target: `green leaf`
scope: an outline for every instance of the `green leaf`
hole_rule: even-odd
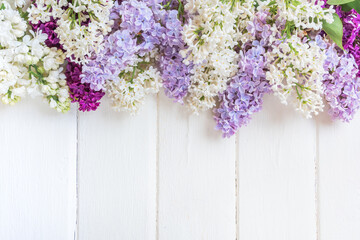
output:
[[[356,11],[358,12],[356,13],[360,13],[360,0],[358,0],[342,5],[342,10],[345,11],[349,11],[353,9]]]
[[[323,29],[327,34],[340,48],[344,50],[342,43],[343,33],[343,25],[341,20],[339,16],[335,13],[333,15],[334,19],[333,23],[330,24],[323,20]]]
[[[326,2],[328,3],[326,4],[333,5],[341,5],[345,4],[356,1],[354,0],[330,0]]]
[[[6,9],[4,3],[2,3],[0,7],[0,10],[5,10]]]

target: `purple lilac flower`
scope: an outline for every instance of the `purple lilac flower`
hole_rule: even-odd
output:
[[[354,10],[349,11],[351,12],[340,12],[339,8],[338,6],[337,11],[343,22],[344,29],[343,42],[344,49],[354,56],[354,58],[358,67],[360,67],[360,48],[359,44],[360,40],[360,14],[359,14]],[[360,72],[359,72],[357,76],[360,76]]]
[[[143,56],[157,48],[161,56],[158,59],[158,63],[159,69],[162,75],[166,95],[181,103],[187,92],[190,81],[189,75],[191,67],[184,64],[183,59],[180,54],[180,50],[184,48],[184,44],[181,38],[182,26],[178,18],[178,12],[175,10],[166,10],[161,7],[162,0],[150,0],[146,1],[126,0],[120,3],[116,2],[112,10],[111,19],[115,22],[113,31],[109,36],[105,37],[104,44],[105,48],[99,53],[85,66],[83,66],[82,83],[89,83],[91,88],[95,90],[104,90],[106,81],[109,80],[117,80],[120,73],[127,67],[135,64],[138,56]]]
[[[341,6],[336,6],[335,10],[341,19],[343,23],[343,45],[344,49],[348,51],[351,55],[352,54],[358,67],[360,67],[360,44],[359,46],[360,40],[360,14],[353,10],[347,12],[343,11]],[[330,7],[328,6],[330,5],[326,4],[323,7]],[[360,71],[357,76],[359,76],[360,78]],[[327,0],[325,0],[325,4],[327,2]]]
[[[96,90],[105,89],[104,83],[108,80],[114,80],[118,78],[118,76],[126,67],[134,64],[138,56],[143,56],[153,50],[156,44],[159,44],[161,35],[156,35],[152,30],[156,24],[152,9],[143,1],[131,0],[121,1],[121,4],[115,3],[111,14],[111,18],[116,23],[121,23],[118,26],[114,25],[115,31],[113,30],[111,34],[104,39],[104,49],[94,57],[87,65],[83,66],[82,82],[90,84],[91,88]]]
[[[65,72],[67,84],[69,88],[69,92],[72,102],[79,102],[79,111],[95,111],[100,103],[100,99],[104,96],[104,92],[91,89],[89,83],[81,83],[80,76],[82,70],[82,66],[77,64],[73,62],[68,59],[67,63],[66,72]],[[63,47],[60,43],[60,41],[55,31],[57,27],[57,20],[51,17],[49,22],[44,23],[40,21],[37,25],[30,22],[31,26],[35,31],[40,30],[48,35],[48,37],[45,41],[45,44],[49,47],[55,47],[64,51]],[[83,25],[88,24],[86,23],[82,23]],[[36,4],[34,0],[33,4]]]
[[[177,48],[166,47],[163,51],[163,56],[161,56],[159,63],[160,69],[162,76],[163,82],[163,86],[165,90],[165,94],[170,98],[172,98],[177,102],[183,103],[183,98],[187,95],[188,91],[188,87],[190,86],[190,75],[191,65],[184,65],[182,56],[179,53],[179,49]]]
[[[60,40],[55,32],[55,30],[57,27],[57,20],[55,20],[52,16],[50,20],[51,21],[43,23],[40,20],[38,24],[34,24],[30,22],[31,25],[34,30],[35,31],[40,30],[48,35],[48,39],[45,40],[45,44],[49,47],[55,47],[59,49],[63,49],[62,45],[60,44]]]
[[[190,84],[190,73],[192,66],[190,65],[185,65],[183,62],[183,58],[180,54],[180,50],[184,49],[185,47],[181,37],[182,27],[181,23],[178,18],[178,11],[168,11],[164,18],[165,25],[164,36],[163,42],[160,48],[162,56],[159,61],[159,65],[162,76],[165,93],[169,98],[173,98],[177,102],[183,103],[183,98],[187,95]]]
[[[227,89],[223,93],[219,95],[220,105],[214,112],[214,117],[217,123],[216,129],[222,130],[224,137],[229,137],[236,133],[238,129],[249,122],[253,113],[260,111],[262,107],[262,99],[264,94],[270,92],[270,86],[266,78],[265,66],[267,62],[265,56],[264,57],[265,49],[261,46],[257,46],[253,45],[249,50],[240,52],[241,58],[239,65],[240,68],[238,73],[230,82]]]
[[[329,72],[324,75],[324,79],[323,81],[325,98],[330,107],[329,114],[333,120],[339,119],[345,122],[348,122],[353,119],[354,115],[360,107],[360,78],[357,76],[359,72],[357,65],[354,58],[351,54],[345,54],[339,55],[336,45],[332,45],[326,49],[326,59],[323,67]],[[317,38],[318,45],[322,40],[318,40],[319,36]]]
[[[258,12],[255,19],[249,24],[248,31],[254,36],[256,40],[246,43],[244,49],[240,51],[239,71],[228,84],[227,89],[219,95],[219,107],[214,110],[214,118],[217,124],[215,129],[223,131],[223,137],[229,137],[236,133],[240,127],[247,124],[251,119],[252,114],[259,112],[262,108],[263,98],[264,94],[271,92],[271,88],[268,81],[266,79],[266,74],[268,61],[265,56],[266,49],[270,47],[267,44],[270,33],[270,28],[266,21],[266,12]]]
[[[82,66],[76,63],[69,61],[67,65],[66,72],[65,71],[68,86],[70,91],[70,97],[72,100],[72,102],[79,102],[79,111],[95,111],[99,105],[101,98],[106,94],[102,91],[96,91],[91,89],[88,83],[82,84],[80,80],[80,75],[82,72]]]

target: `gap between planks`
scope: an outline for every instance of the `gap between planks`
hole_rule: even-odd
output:
[[[156,161],[155,165],[156,173],[156,207],[155,205],[156,211],[156,234],[155,239],[158,240],[159,240],[159,193],[160,189],[159,174],[159,147],[160,139],[159,121],[159,94],[158,92],[156,101],[157,103],[157,115],[156,126],[157,130],[156,135],[157,133],[156,142]]]
[[[239,134],[238,131],[234,137],[235,137],[235,228],[236,240],[238,240],[240,239],[239,234],[239,225],[238,227],[239,221],[239,179],[239,149],[238,142]]]
[[[316,240],[320,240],[320,202],[319,183],[319,169],[320,165],[319,146],[319,128],[320,126],[318,118],[316,121],[316,153],[314,161],[315,173],[314,171],[315,177],[315,214],[316,220],[315,218],[316,224]]]
[[[79,111],[77,108],[76,115],[76,158],[76,209],[76,218],[74,234],[74,240],[79,240],[79,194],[80,188],[79,190],[80,184],[80,179],[79,172],[80,174],[79,163]]]

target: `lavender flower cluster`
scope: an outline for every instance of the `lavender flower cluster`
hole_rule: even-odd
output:
[[[324,86],[324,92],[325,98],[330,107],[329,112],[330,116],[334,119],[341,119],[346,122],[348,122],[353,119],[354,115],[360,107],[360,78],[357,78],[359,71],[354,58],[351,54],[344,54],[339,56],[334,44],[326,50],[326,59],[323,67],[329,71],[324,76],[323,82]]]
[[[263,99],[264,94],[272,92],[269,83],[266,79],[266,73],[269,63],[265,54],[270,47],[269,44],[269,38],[271,34],[270,29],[270,25],[266,23],[267,13],[259,12],[254,20],[250,22],[247,28],[248,32],[254,37],[254,40],[245,44],[244,50],[240,50],[239,54],[240,58],[239,63],[239,70],[238,72],[229,83],[227,89],[219,95],[219,108],[214,109],[214,118],[217,123],[216,128],[222,131],[224,137],[229,137],[236,133],[240,127],[246,125],[250,121],[253,114],[260,111],[262,107]]]

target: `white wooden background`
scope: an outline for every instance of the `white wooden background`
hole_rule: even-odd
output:
[[[231,139],[222,139],[220,133],[214,130],[214,124],[210,112],[197,116],[190,115],[181,105],[174,104],[162,94],[149,99],[138,116],[132,117],[125,113],[116,113],[111,110],[107,100],[96,113],[77,113],[75,109],[66,115],[56,113],[39,100],[26,100],[13,107],[0,105],[0,240],[200,240],[204,239],[215,240],[343,240],[360,240],[360,113],[351,124],[331,123],[325,113],[315,120],[307,120],[290,108],[282,105],[274,97],[266,96],[264,110],[255,116],[252,122]]]

